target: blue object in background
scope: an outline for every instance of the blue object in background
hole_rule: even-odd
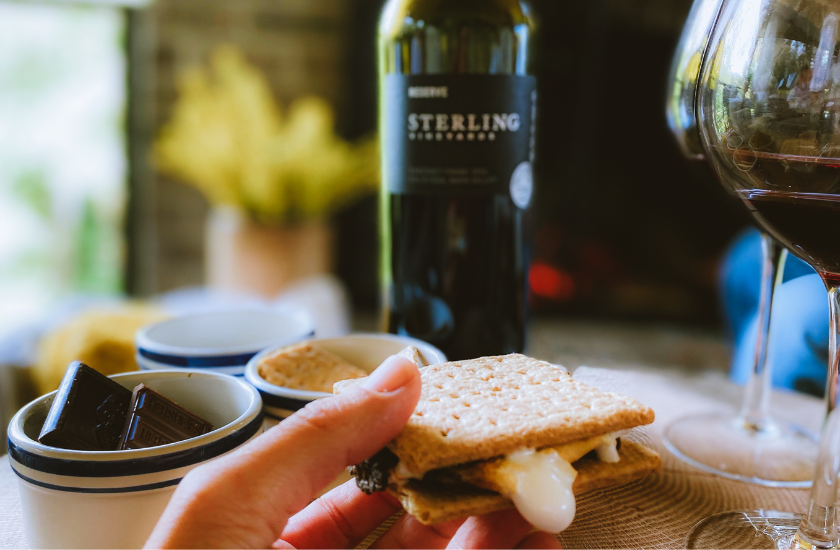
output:
[[[828,335],[829,315],[826,291],[821,279],[809,265],[790,254],[786,263],[782,286],[776,291],[771,318],[768,357],[773,369],[772,385],[805,392],[822,397],[825,388],[828,353]],[[738,237],[728,251],[722,263],[719,282],[723,309],[734,347],[731,377],[737,383],[746,383],[753,364],[757,331],[757,312],[759,299],[762,255],[760,233],[751,227]]]

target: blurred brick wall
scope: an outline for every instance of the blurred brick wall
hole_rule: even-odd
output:
[[[160,0],[144,15],[150,30],[144,39],[154,41],[149,66],[154,72],[155,83],[149,90],[155,105],[153,133],[169,118],[176,95],[176,79],[183,69],[205,63],[215,47],[224,43],[235,44],[250,62],[261,68],[268,77],[277,98],[286,104],[299,95],[314,94],[327,98],[340,112],[345,111],[347,95],[343,93],[348,72],[344,68],[346,44],[349,38],[352,0]],[[154,174],[146,186],[155,227],[148,235],[156,242],[150,247],[152,268],[141,269],[154,281],[143,281],[133,286],[141,294],[167,291],[181,286],[202,284],[204,276],[204,222],[208,207],[202,196],[192,188],[170,182],[160,174]]]

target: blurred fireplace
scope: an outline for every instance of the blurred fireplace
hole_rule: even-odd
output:
[[[664,114],[665,84],[672,54],[691,2],[687,1],[647,0],[618,0],[571,4],[537,0],[536,6],[544,21],[556,22],[563,28],[543,35],[538,50],[543,54],[540,65],[539,190],[534,259],[536,268],[531,277],[533,305],[538,312],[593,317],[676,322],[712,325],[719,323],[715,290],[717,262],[730,239],[747,223],[746,210],[727,195],[705,165],[689,165],[681,157],[667,129]]]

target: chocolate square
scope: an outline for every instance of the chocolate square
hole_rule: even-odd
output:
[[[210,423],[141,383],[133,391],[127,419],[118,447],[123,450],[145,448],[168,444],[196,437],[214,429]]]
[[[90,367],[78,361],[73,361],[66,371],[38,439],[42,444],[65,449],[91,451],[111,451],[117,448],[131,398],[132,392]]]

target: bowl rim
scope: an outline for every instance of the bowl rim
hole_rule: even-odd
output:
[[[310,401],[334,395],[332,393],[316,391],[294,389],[276,385],[269,382],[260,376],[257,369],[259,364],[266,355],[273,353],[281,348],[291,344],[283,345],[264,349],[249,360],[245,369],[245,379],[252,384],[263,394],[282,397],[300,401]],[[425,356],[427,352],[433,355],[437,355],[438,362],[429,364],[439,364],[447,361],[445,354],[435,346],[419,339],[408,336],[397,335],[385,333],[358,332],[336,337],[308,338],[295,342],[295,344],[314,343],[321,341],[326,341],[350,339],[370,339],[406,342],[406,345],[415,345]]]
[[[139,353],[143,350],[159,355],[167,355],[184,358],[193,358],[224,357],[243,354],[256,353],[268,347],[289,344],[314,334],[314,325],[310,317],[302,311],[287,310],[283,311],[263,310],[229,310],[187,315],[165,320],[142,327],[135,335],[135,344]],[[291,318],[301,326],[300,330],[289,336],[234,346],[200,348],[183,346],[176,346],[159,342],[148,335],[153,331],[165,326],[183,323],[215,316],[221,317],[244,314],[271,316],[278,318]]]
[[[138,378],[138,383],[150,377],[159,378],[178,378],[201,377],[220,380],[239,388],[250,396],[251,400],[246,410],[234,420],[203,435],[178,442],[142,449],[105,451],[88,451],[64,449],[45,445],[27,436],[23,429],[23,423],[36,407],[45,405],[48,399],[55,396],[58,390],[43,395],[23,406],[13,417],[8,428],[8,439],[12,446],[19,448],[28,453],[53,459],[77,462],[104,462],[127,461],[144,458],[173,454],[210,444],[251,425],[262,413],[262,398],[258,391],[250,384],[241,378],[219,373],[213,373],[196,370],[179,369],[175,370],[137,371],[109,376],[114,380]]]
[[[157,362],[136,352],[134,358],[140,370],[148,372],[154,371],[171,370],[176,370],[182,372],[193,370],[197,370],[201,372],[209,372],[213,373],[226,374],[240,378],[244,376],[245,362],[237,365],[217,366],[194,366],[184,367]]]

